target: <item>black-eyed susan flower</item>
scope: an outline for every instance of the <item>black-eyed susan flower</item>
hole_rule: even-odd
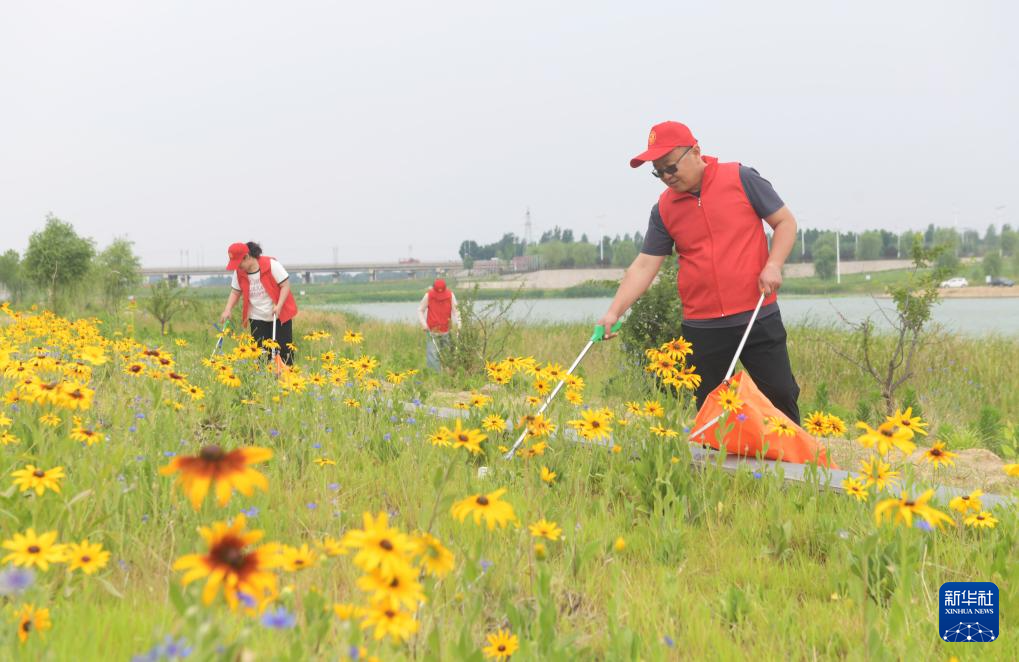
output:
[[[451,511],[452,516],[463,523],[468,515],[472,515],[475,524],[479,526],[483,518],[489,530],[493,530],[497,526],[503,528],[516,520],[512,505],[502,500],[502,496],[506,493],[507,488],[501,488],[487,494],[476,494],[463,499],[453,504]]]
[[[934,494],[934,489],[929,489],[917,498],[911,498],[906,492],[902,492],[899,499],[892,498],[880,501],[876,506],[874,512],[876,524],[880,524],[884,521],[890,521],[897,525],[902,524],[908,527],[912,525],[913,518],[918,517],[924,520],[927,524],[941,528],[944,523],[951,523],[953,519],[928,504]]]
[[[919,416],[912,416],[912,407],[907,407],[906,411],[897,410],[893,415],[886,418],[886,422],[899,427],[899,428],[908,432],[910,439],[916,434],[927,435],[928,433],[924,428],[927,424],[921,420]]]
[[[63,466],[55,467],[51,469],[45,470],[30,464],[23,469],[17,470],[10,474],[15,478],[14,484],[19,487],[19,491],[24,492],[30,489],[34,489],[37,495],[42,495],[48,489],[60,494],[60,480],[65,477]]]
[[[419,624],[412,615],[388,603],[380,603],[370,607],[364,611],[363,619],[360,627],[366,630],[374,628],[373,636],[374,640],[380,640],[387,636],[391,637],[395,642],[399,643],[413,635],[419,629]]]
[[[993,514],[987,511],[981,511],[965,518],[964,522],[966,526],[974,528],[993,528],[997,525],[998,521]]]
[[[396,568],[406,566],[414,551],[414,543],[407,535],[388,525],[388,513],[381,512],[375,517],[366,511],[363,515],[363,528],[349,531],[343,537],[342,544],[349,549],[357,549],[353,562],[365,572],[379,571],[383,576],[390,575]]]
[[[79,419],[76,418],[69,435],[72,440],[85,443],[88,447],[103,441],[103,434],[97,429],[85,427],[84,423]]]
[[[43,425],[50,427],[58,427],[62,422],[61,417],[51,413],[40,416],[38,420]]]
[[[18,624],[18,637],[21,644],[25,644],[30,636],[32,632],[38,632],[41,638],[46,630],[51,629],[52,625],[48,608],[41,608],[37,609],[31,604],[25,604],[15,611],[15,617]]]
[[[814,436],[825,436],[829,433],[828,420],[828,415],[820,411],[815,411],[808,415],[803,424],[805,431]]]
[[[553,484],[557,478],[557,474],[555,471],[551,471],[547,466],[541,466],[540,477],[542,481],[548,484]]]
[[[482,429],[491,432],[501,432],[506,430],[506,420],[501,416],[497,414],[492,414],[485,417],[482,422]]]
[[[867,501],[869,494],[863,481],[854,477],[848,477],[842,481],[841,486],[846,492],[854,497],[859,501]]]
[[[280,555],[279,562],[280,567],[289,572],[295,572],[315,566],[317,556],[314,551],[309,548],[308,544],[303,544],[299,547],[284,546],[278,550]]]
[[[527,422],[528,435],[532,437],[541,437],[553,433],[557,427],[553,423],[541,414],[537,414]]]
[[[80,543],[67,544],[65,554],[69,573],[79,569],[86,574],[92,575],[107,565],[111,555],[109,551],[104,550],[101,543],[92,543],[86,538]]]
[[[670,438],[678,436],[678,432],[668,427],[663,426],[649,425],[649,431],[654,435],[665,438]]]
[[[544,538],[553,541],[557,541],[560,537],[562,533],[562,529],[554,522],[542,519],[528,527],[530,532],[533,537]]]
[[[617,552],[621,552],[625,550],[626,546],[626,540],[621,536],[616,538],[613,544],[613,549]]]
[[[1019,477],[1019,463],[1015,463],[1011,464],[1004,464],[1003,469],[1008,476],[1013,477]]]
[[[640,416],[644,414],[641,404],[638,402],[633,401],[629,401],[625,403],[625,408],[627,412],[631,414],[636,416]]]
[[[505,660],[515,653],[519,646],[518,638],[506,629],[501,629],[496,632],[487,635],[488,646],[484,647],[482,651],[485,657],[490,659]]]
[[[847,431],[847,427],[844,421],[834,414],[828,414],[826,418],[826,430],[825,434],[828,436],[840,436],[845,435]]]
[[[194,509],[198,511],[211,486],[215,487],[217,501],[220,506],[225,506],[230,500],[232,490],[236,490],[246,496],[251,496],[256,488],[266,491],[268,487],[268,482],[264,475],[253,469],[251,465],[264,462],[272,458],[272,450],[256,447],[239,448],[232,451],[226,451],[217,445],[210,445],[202,448],[197,456],[177,456],[166,466],[160,468],[160,474],[169,475],[180,472],[176,482],[182,485],[190,500]]]
[[[891,470],[891,466],[876,456],[872,456],[868,459],[861,460],[860,476],[865,482],[865,487],[875,485],[878,492],[884,490],[887,485],[898,480],[900,472]]]
[[[947,450],[944,442],[938,441],[923,452],[923,457],[925,461],[930,463],[937,468],[941,465],[945,465],[950,466],[954,465],[954,458],[958,457],[958,454]]]
[[[643,406],[642,413],[649,416],[660,417],[664,416],[664,410],[661,404],[656,401],[645,401]]]
[[[395,607],[403,607],[409,610],[415,610],[419,603],[427,601],[422,586],[418,580],[418,570],[407,564],[395,566],[389,575],[383,575],[377,571],[370,572],[358,579],[356,583],[359,589],[370,594],[370,601],[375,604],[383,603]]]
[[[12,563],[17,566],[28,567],[37,567],[42,571],[46,571],[51,563],[60,563],[64,561],[65,546],[56,543],[57,531],[51,531],[38,536],[33,528],[28,528],[24,534],[15,533],[11,539],[3,542],[1,546],[11,552],[2,559],[3,563]]]
[[[336,461],[325,457],[314,458],[313,462],[320,467],[331,466],[336,465]]]
[[[568,424],[575,429],[584,438],[590,440],[595,440],[608,439],[611,435],[612,429],[610,424],[613,417],[611,412],[606,409],[588,409],[581,412],[582,419],[568,421]]]
[[[207,578],[202,594],[203,603],[207,605],[213,602],[221,589],[231,609],[236,609],[239,602],[238,592],[251,597],[277,593],[277,577],[271,570],[280,564],[279,544],[266,544],[254,547],[263,538],[263,531],[246,529],[246,517],[240,513],[230,526],[220,521],[198,530],[208,547],[207,553],[185,555],[174,563],[173,570],[186,572],[181,581],[185,586],[197,580]]]
[[[867,449],[876,446],[879,454],[884,457],[892,448],[896,448],[907,455],[913,452],[917,446],[910,440],[913,435],[910,431],[895,424],[886,421],[880,424],[876,430],[872,428],[864,422],[860,421],[855,425],[866,432],[856,440]]]
[[[364,338],[363,334],[359,332],[351,330],[346,330],[342,339],[344,343],[355,345],[359,345],[363,342]]]
[[[982,504],[981,497],[983,494],[982,490],[977,489],[967,495],[962,495],[952,498],[949,503],[949,508],[956,511],[964,514],[971,510],[978,512],[982,510]]]
[[[477,454],[481,453],[480,443],[487,439],[487,435],[483,434],[480,429],[468,429],[463,427],[461,419],[458,418],[455,422],[454,428],[450,431],[449,439],[454,448],[464,448],[473,454]]]

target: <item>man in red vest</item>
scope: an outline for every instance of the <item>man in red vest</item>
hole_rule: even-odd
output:
[[[228,320],[237,300],[242,300],[242,325],[250,323],[250,332],[257,343],[273,338],[273,320],[276,320],[275,338],[279,346],[279,357],[288,365],[293,365],[293,339],[292,319],[297,313],[297,306],[290,289],[288,274],[282,265],[274,258],[262,255],[262,249],[256,242],[233,243],[228,249],[229,262],[226,269],[233,272],[230,296],[220,319],[221,324]]]
[[[460,321],[455,295],[447,288],[444,279],[436,279],[430,289],[426,292],[419,305],[419,321],[423,330],[428,334],[426,341],[426,359],[427,367],[438,372],[441,368],[441,360],[440,353],[449,347],[449,334],[451,320],[459,327]]]
[[[696,139],[684,124],[668,121],[652,127],[646,150],[630,161],[631,168],[653,161],[652,174],[667,186],[652,211],[642,251],[629,267],[607,312],[598,323],[609,329],[651,285],[665,259],[677,250],[679,269],[677,288],[683,305],[682,335],[693,344],[692,363],[703,380],[696,394],[698,408],[710,392],[721,383],[761,293],[766,297],[739,360],[766,397],[793,421],[799,423],[798,386],[792,372],[786,344],[786,333],[775,297],[782,284],[782,267],[796,242],[797,222],[769,182],[755,170],[736,162],[724,163],[702,153]],[[761,219],[774,229],[770,250]]]

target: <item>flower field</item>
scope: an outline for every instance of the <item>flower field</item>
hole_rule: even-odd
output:
[[[904,406],[891,417],[853,418],[856,406],[831,377],[833,408],[804,411],[804,427],[819,438],[852,436],[862,458],[840,492],[825,489],[822,469],[806,484],[786,483],[779,475],[693,466],[684,433],[694,417],[689,393],[699,380],[682,338],[649,350],[645,366],[624,366],[611,343],[600,344],[574,377],[564,376],[577,340],[559,332],[488,365],[487,375],[463,379],[421,374],[422,337],[396,325],[363,325],[339,316],[309,315],[298,318],[298,364],[277,377],[259,348],[239,334],[225,333],[220,352],[212,353],[216,338],[197,322],[163,338],[137,320],[72,319],[4,307],[0,324],[0,439],[4,476],[0,484],[0,601],[4,607],[0,643],[3,659],[541,660],[804,659],[1015,659],[1019,596],[1015,505],[991,507],[977,486],[952,478],[958,450],[936,437],[937,424],[951,416],[952,395],[936,396],[923,416]],[[1001,593],[1000,640],[976,648],[943,643],[938,635],[937,588],[945,581],[995,581]],[[738,394],[728,391],[720,402],[733,426],[746,414]],[[1001,379],[981,397],[1007,409],[1014,395]],[[952,500],[938,500],[933,489],[947,483],[973,488]],[[563,377],[566,387],[543,416],[536,408]],[[1012,493],[1019,484],[1019,465],[1008,464],[1000,477]],[[781,419],[766,422],[768,436],[791,432]],[[525,429],[526,439],[510,460],[502,459]],[[945,388],[945,380],[930,372],[929,388]]]

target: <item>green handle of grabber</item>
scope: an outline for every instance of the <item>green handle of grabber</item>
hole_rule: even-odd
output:
[[[604,340],[605,334],[605,330],[603,325],[596,325],[593,334],[590,339],[591,342],[598,342]],[[622,324],[622,320],[618,320],[611,328],[611,333],[617,333],[620,329]]]

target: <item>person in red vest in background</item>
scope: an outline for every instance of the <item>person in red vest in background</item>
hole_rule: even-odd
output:
[[[703,154],[688,126],[672,121],[655,125],[648,136],[647,149],[629,162],[634,169],[649,161],[653,163],[651,174],[666,186],[652,210],[643,248],[626,272],[610,306],[598,323],[609,329],[650,286],[665,259],[677,251],[679,268],[677,287],[683,308],[682,335],[693,344],[691,361],[703,379],[695,393],[699,409],[708,394],[721,383],[761,294],[765,299],[740,356],[740,361],[762,393],[797,425],[801,420],[797,402],[800,389],[792,372],[784,328],[776,297],[783,281],[782,268],[796,241],[797,225],[794,217],[770,183],[754,169],[737,162],[723,162]],[[761,220],[774,229],[770,247]]]
[[[428,290],[421,300],[418,311],[421,326],[428,336],[426,340],[426,362],[428,368],[438,372],[441,368],[441,360],[440,353],[449,347],[450,338],[449,334],[452,321],[459,328],[460,320],[456,298],[452,291],[447,288],[444,280],[440,278],[435,280],[432,287]]]
[[[251,335],[258,344],[273,337],[273,320],[276,319],[276,341],[279,345],[280,358],[288,365],[293,365],[293,337],[292,320],[297,314],[296,302],[291,292],[288,274],[282,265],[274,258],[262,255],[262,249],[256,242],[230,244],[228,251],[229,260],[227,271],[233,271],[230,294],[225,308],[220,318],[221,325],[228,320],[237,301],[243,299],[242,324],[249,324]]]

